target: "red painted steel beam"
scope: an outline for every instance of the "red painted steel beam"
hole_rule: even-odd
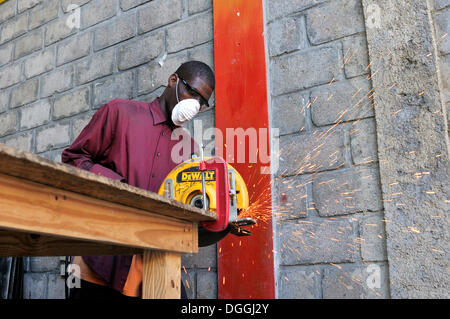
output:
[[[262,0],[213,0],[214,26],[214,53],[216,84],[215,95],[216,103],[215,110],[216,128],[223,133],[223,144],[216,146],[223,151],[223,157],[238,170],[243,177],[248,187],[251,208],[249,212],[257,218],[263,217],[253,229],[252,237],[238,237],[230,235],[218,244],[218,298],[275,298],[275,288],[273,250],[273,235],[271,215],[271,174],[261,174],[260,168],[270,165],[257,157],[257,163],[250,163],[251,155],[259,154],[265,148],[266,154],[270,154],[269,124],[267,90],[267,80],[264,31],[263,4]],[[226,128],[255,129],[258,133],[266,131],[265,139],[258,136],[258,150],[249,148],[249,138],[246,138],[245,153],[245,163],[237,163],[237,137],[235,141],[234,151],[230,153],[226,151],[232,141],[226,139]],[[222,142],[216,138],[217,144]]]

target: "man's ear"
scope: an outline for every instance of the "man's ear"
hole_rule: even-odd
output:
[[[178,78],[176,74],[175,73],[171,75],[170,75],[168,79],[168,87],[171,87],[176,85],[177,81]]]

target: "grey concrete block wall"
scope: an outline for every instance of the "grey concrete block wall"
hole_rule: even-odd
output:
[[[448,11],[449,1],[430,1],[412,0],[407,2],[383,0],[363,0],[364,10],[367,16],[366,31],[371,67],[379,73],[371,78],[375,96],[375,112],[381,185],[386,223],[387,253],[389,264],[390,290],[392,298],[449,298],[450,284],[447,270],[449,233],[443,218],[448,211],[450,147],[444,84],[449,77],[442,65],[447,39],[446,33],[442,33],[449,25],[440,18]]]
[[[278,298],[390,298],[387,266],[385,224],[380,186],[370,70],[365,33],[364,16],[360,0],[340,1],[336,0],[292,1],[266,0],[266,24],[269,58],[269,77],[271,126],[280,128],[280,162],[278,171],[273,177],[275,186],[273,192],[276,246],[275,274]]]
[[[61,161],[61,152],[71,144],[101,105],[115,98],[133,99],[150,102],[162,93],[169,76],[182,62],[192,59],[203,61],[213,67],[212,0],[8,0],[0,5],[0,142],[57,161]],[[43,258],[27,258],[25,273],[25,298],[64,298],[64,282],[60,272],[60,257]],[[217,297],[215,246],[202,249],[198,257],[194,256],[183,258],[184,274],[189,273],[193,281],[187,290],[191,297],[212,298]],[[214,123],[214,108],[198,115],[206,128]],[[193,123],[185,126],[193,133]]]
[[[432,17],[432,21],[434,28],[436,42],[439,73],[439,84],[441,92],[441,98],[447,109],[447,127],[450,128],[450,116],[449,112],[450,102],[450,80],[448,75],[450,74],[450,41],[448,35],[450,31],[450,1],[444,0],[433,0]],[[448,130],[450,136],[450,129],[449,131]]]

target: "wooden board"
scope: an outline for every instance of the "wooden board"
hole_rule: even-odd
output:
[[[110,245],[120,245],[137,248],[150,248],[189,253],[197,251],[197,234],[196,223],[147,212],[143,210],[121,205],[75,193],[32,182],[22,180],[13,176],[0,175],[0,229],[5,229],[82,240],[93,241]]]
[[[55,236],[49,236],[16,231],[0,230],[0,256],[58,256],[65,255],[69,256],[92,255],[122,255],[143,254],[143,249],[117,245],[110,245],[88,241],[84,241]]]
[[[145,251],[143,257],[143,272],[142,295],[143,299],[171,299],[180,298],[181,290],[181,258],[180,254],[170,252],[150,251]]]
[[[62,190],[65,190],[114,203],[140,209],[160,215],[174,217],[180,219],[191,221],[211,221],[216,220],[216,216],[213,212],[207,211],[170,199],[165,198],[155,193],[139,188],[86,171],[70,165],[49,160],[32,153],[21,151],[0,143],[0,174],[8,175],[17,177],[21,179],[46,185]]]

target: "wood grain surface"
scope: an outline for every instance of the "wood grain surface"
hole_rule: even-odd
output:
[[[0,175],[0,229],[12,230],[52,236],[60,236],[73,239],[93,241],[109,245],[114,244],[137,248],[147,248],[160,249],[188,253],[197,251],[197,232],[196,223],[165,216],[159,215],[142,210],[106,201],[24,180],[10,176]]]
[[[89,172],[67,164],[52,161],[32,153],[21,151],[0,143],[0,174],[14,176],[24,180],[35,182],[41,184],[50,186],[61,190],[65,190],[114,203],[140,209],[160,215],[168,216],[190,221],[212,221],[216,219],[216,215],[212,212],[203,210],[171,199],[168,199],[155,193]]]
[[[142,295],[142,299],[175,299],[180,298],[181,290],[181,258],[180,254],[170,252],[150,251],[144,251],[143,260],[143,272]]]
[[[65,255],[69,256],[92,255],[122,255],[143,254],[143,249],[117,245],[110,245],[88,241],[77,240],[63,237],[51,236],[15,231],[0,230],[0,257],[7,256],[58,256]]]

